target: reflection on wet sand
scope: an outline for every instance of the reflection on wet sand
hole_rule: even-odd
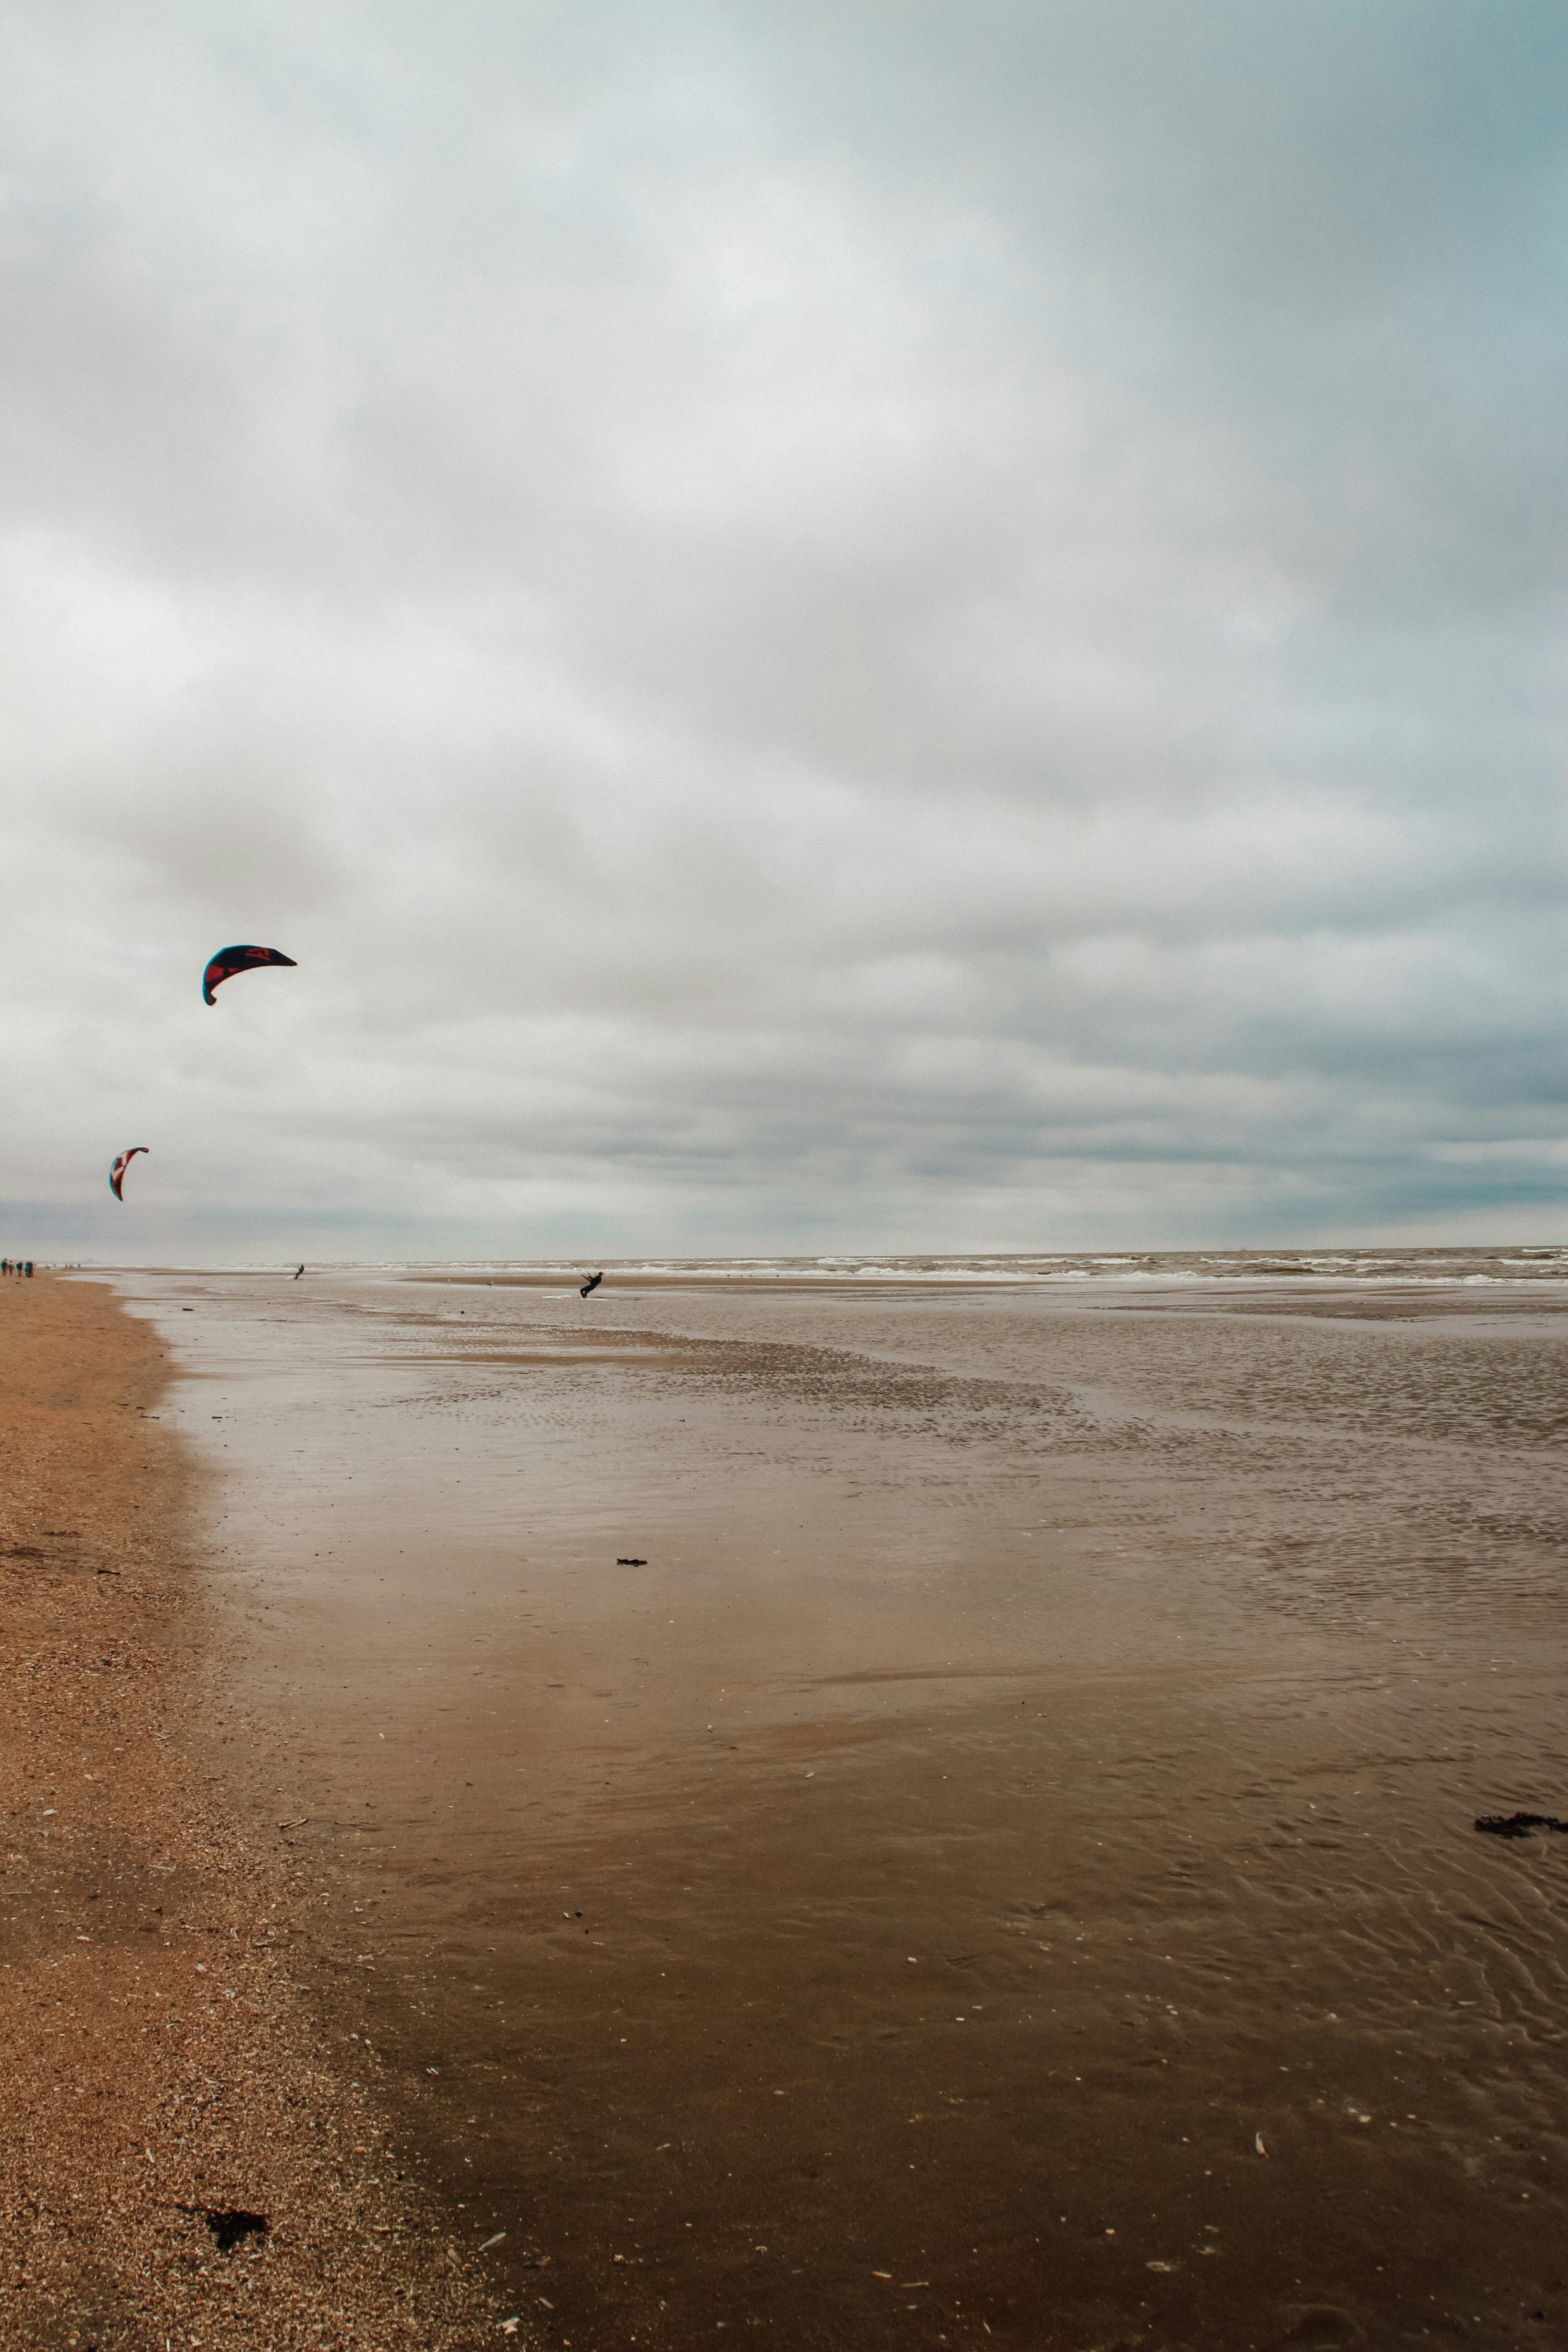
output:
[[[505,2229],[497,2272],[546,2343],[668,2345],[754,2327],[793,2345],[1132,2345],[1563,2340],[1564,1840],[1477,1836],[1478,1815],[1563,1811],[1564,1290],[1495,1259],[1486,1292],[1421,1275],[1413,1312],[1381,1320],[1397,1279],[1274,1298],[1279,1261],[1224,1296],[917,1280],[609,1275],[589,1303],[557,1276],[432,1285],[352,1272],[293,1290],[210,1275],[125,1279],[190,1367],[174,1402],[224,1472],[212,1538],[229,1656],[257,1724],[256,1794],[323,1884],[318,1977],[340,2032],[368,2038],[475,2242]]]

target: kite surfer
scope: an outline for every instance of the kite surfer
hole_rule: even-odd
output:
[[[585,1299],[602,1282],[604,1277],[602,1271],[593,1275],[580,1291],[580,1296]]]

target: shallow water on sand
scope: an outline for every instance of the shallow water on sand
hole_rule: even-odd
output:
[[[794,2345],[1233,2345],[1563,2342],[1568,1836],[1480,1837],[1478,1814],[1564,1814],[1565,1293],[1514,1253],[1377,1276],[1251,1264],[1226,1279],[975,1284],[827,1269],[615,1273],[587,1303],[549,1270],[424,1280],[350,1268],[314,1277],[124,1275],[120,1286],[178,1343],[184,1372],[168,1405],[218,1467],[210,1529],[228,1677],[257,1722],[256,1790],[321,1888],[319,1979],[437,2165],[510,2299],[548,2344],[669,2346],[747,2329]]]

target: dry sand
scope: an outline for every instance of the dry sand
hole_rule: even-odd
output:
[[[0,1289],[0,1657],[6,1699],[0,1728],[0,1809],[4,1809],[0,2002],[0,2345],[31,2352],[57,2347],[161,2352],[170,2346],[465,2347],[504,2339],[476,2257],[459,2253],[413,2162],[387,2135],[369,2058],[357,2082],[331,2056],[289,1969],[307,1892],[280,1838],[226,1815],[216,1771],[233,1727],[196,1705],[210,1623],[187,1573],[190,1465],[156,1412],[166,1377],[165,1353],[148,1326],[126,1318],[107,1289],[41,1278]],[[251,2219],[227,2252],[221,2214]]]

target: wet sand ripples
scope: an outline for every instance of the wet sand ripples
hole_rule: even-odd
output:
[[[142,1291],[191,1355],[184,1407],[226,1472],[213,1545],[232,1665],[258,1727],[256,1772],[323,1889],[317,1982],[342,2032],[366,2035],[475,2237],[505,2227],[496,2275],[551,2343],[674,2346],[746,2328],[799,2347],[1558,2343],[1568,2334],[1564,1839],[1478,1837],[1479,1814],[1568,1811],[1563,1722],[1563,1337],[1548,1316],[1368,1322],[1026,1296],[796,1296],[607,1283],[590,1307],[532,1285],[421,1287],[353,1276],[274,1320],[241,1286],[170,1276]]]

